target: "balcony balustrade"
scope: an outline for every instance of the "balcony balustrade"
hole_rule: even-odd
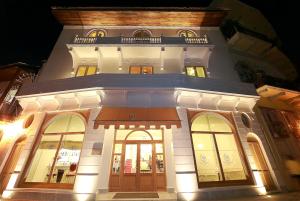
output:
[[[136,37],[125,37],[121,36],[115,37],[83,37],[76,35],[72,41],[71,40],[71,44],[155,44],[177,45],[175,44],[184,45],[209,45],[209,41],[207,35],[204,35],[200,37],[167,37],[163,36],[159,37],[142,37],[144,38]]]

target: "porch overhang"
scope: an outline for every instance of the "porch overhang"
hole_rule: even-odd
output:
[[[117,129],[121,126],[125,128],[137,128],[143,125],[147,129],[154,127],[155,128],[159,128],[162,126],[166,126],[166,128],[171,128],[172,124],[179,128],[181,127],[181,122],[179,118],[177,113],[176,108],[143,108],[109,107],[103,107],[95,120],[94,125],[95,130],[99,125],[103,125],[106,130],[112,125]]]

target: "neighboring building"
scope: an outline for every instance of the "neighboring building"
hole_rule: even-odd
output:
[[[268,21],[259,10],[256,9],[237,0],[214,0],[211,4],[212,7],[216,7],[230,9],[229,13],[222,23],[221,29],[226,39],[229,46],[230,52],[234,62],[235,68],[243,82],[253,83],[258,87],[262,86],[265,84],[279,86],[286,88],[294,87],[293,81],[298,77],[298,72],[290,60],[281,50],[282,44],[276,33]]]
[[[255,111],[264,129],[266,137],[270,144],[274,155],[276,165],[280,168],[288,190],[300,190],[300,185],[296,178],[292,177],[291,176],[286,165],[286,161],[290,158],[300,161],[300,92],[265,85],[257,89],[258,93],[261,97],[256,106]]]
[[[33,82],[38,68],[24,63],[19,62],[11,64],[0,66],[0,169],[4,165],[3,161],[8,153],[11,143],[5,139],[6,137],[3,128],[11,122],[15,120],[18,116],[21,113],[22,109],[15,97],[18,91],[23,84],[27,83],[31,83]],[[0,182],[1,180],[1,176],[0,174]]]
[[[35,75],[37,71],[37,67],[31,66],[27,64],[18,62],[20,63],[9,64],[9,65],[0,66],[0,121],[11,120],[15,117],[18,116],[22,109],[19,107],[15,97],[19,89],[24,83],[33,82]]]
[[[226,42],[218,27],[226,14],[224,10],[205,10],[197,8],[98,8],[63,8],[55,7],[53,11],[54,16],[65,26],[49,58],[40,72],[37,82],[23,86],[17,97],[23,110],[20,119],[26,119],[23,132],[11,141],[12,152],[6,157],[6,166],[1,168],[3,177],[2,188],[4,198],[44,200],[110,200],[115,194],[107,192],[130,192],[143,191],[159,192],[160,198],[190,200],[213,199],[263,194],[267,191],[280,191],[285,184],[281,178],[268,144],[252,109],[259,97],[253,85],[240,82],[229,53]]]

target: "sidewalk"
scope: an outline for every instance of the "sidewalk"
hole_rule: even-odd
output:
[[[259,201],[300,201],[300,192],[294,192],[290,193],[278,193],[269,195],[261,196],[252,197],[242,198],[232,199],[222,200],[225,201]]]

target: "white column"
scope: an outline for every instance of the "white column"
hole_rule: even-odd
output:
[[[114,140],[114,133],[115,131],[114,126],[110,126],[109,129],[106,129],[103,143],[103,148],[101,166],[100,164],[101,169],[99,177],[98,190],[99,193],[104,192],[108,192],[109,186],[110,165],[111,163],[112,152]]]
[[[176,129],[173,125],[171,129],[164,129],[164,142],[165,152],[166,160],[165,158],[166,167],[166,171],[167,187],[167,191],[169,192],[173,192],[175,191],[176,179],[175,179],[176,177],[174,163],[174,156],[173,145],[172,134],[172,129],[175,129]]]
[[[98,55],[97,60],[97,71],[96,73],[98,74],[103,72],[103,56],[101,51],[99,47],[96,47],[95,50],[96,51],[98,52],[97,57]]]

